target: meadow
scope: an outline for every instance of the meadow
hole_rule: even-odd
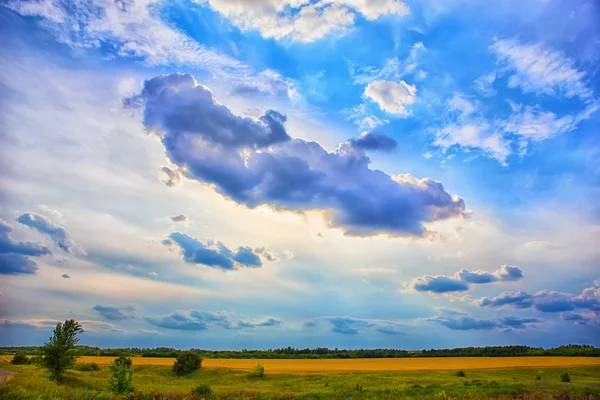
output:
[[[600,399],[600,359],[592,358],[535,357],[486,359],[482,358],[406,359],[304,360],[263,360],[266,374],[264,378],[249,378],[246,371],[256,364],[259,360],[239,360],[205,359],[202,368],[188,376],[178,377],[171,372],[172,359],[133,357],[135,390],[147,395],[154,393],[169,394],[170,397],[155,397],[166,399],[192,399],[191,390],[200,384],[207,384],[213,389],[212,399],[387,399],[407,398],[464,399],[518,398],[522,399]],[[124,399],[108,391],[107,382],[110,376],[107,365],[114,357],[82,357],[81,362],[98,362],[100,370],[87,372],[72,370],[68,372],[65,384],[59,386],[47,380],[45,371],[32,365],[16,366],[9,364],[7,356],[0,359],[0,368],[17,372],[9,377],[4,388],[0,388],[0,399]],[[561,376],[566,372],[571,378],[571,383],[561,383]],[[464,371],[464,376],[458,376],[457,370]]]

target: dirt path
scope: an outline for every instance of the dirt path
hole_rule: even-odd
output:
[[[5,378],[13,373],[12,371],[4,370],[0,369],[0,386],[2,386],[4,384]]]

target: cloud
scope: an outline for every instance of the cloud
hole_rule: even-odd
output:
[[[179,232],[170,234],[169,239],[164,240],[163,244],[168,245],[177,244],[180,248],[185,261],[189,263],[200,264],[224,270],[234,270],[240,267],[261,267],[262,263],[258,255],[254,253],[250,247],[240,247],[234,252],[221,243],[210,240],[205,244],[190,236]]]
[[[471,272],[465,269],[460,269],[453,277],[440,275],[436,276],[426,276],[414,279],[409,285],[409,287],[419,292],[443,293],[458,292],[469,290],[469,284],[485,284],[495,282],[500,282],[515,281],[523,277],[521,270],[517,267],[503,265],[496,271],[492,273],[479,270]]]
[[[9,326],[32,328],[42,331],[52,331],[56,326],[59,321],[50,319],[27,319],[23,320],[5,320],[5,324]],[[102,321],[88,320],[77,320],[82,325],[84,332],[103,333],[107,332],[124,333],[125,331],[114,325],[114,324]]]
[[[236,323],[232,323],[230,314],[223,312],[213,312],[193,310],[188,311],[175,311],[165,316],[153,317],[145,317],[145,320],[156,326],[168,329],[185,330],[205,330],[210,328],[219,327],[226,329],[251,329],[259,327],[275,327],[284,323],[271,317],[258,321],[250,321],[240,320]]]
[[[354,147],[365,150],[373,150],[390,151],[395,150],[398,144],[396,140],[382,133],[375,132],[371,131],[362,135],[356,139],[350,139],[349,141]]]
[[[332,332],[344,335],[356,335],[367,332],[377,332],[387,336],[404,335],[406,326],[397,322],[388,320],[366,319],[356,318],[345,316],[326,316],[314,318],[303,323],[304,328],[313,328],[321,326],[323,323],[327,324]]]
[[[159,335],[162,334],[158,331],[157,330],[139,329],[138,331],[145,334],[155,335]]]
[[[317,143],[291,138],[285,128],[286,117],[270,109],[259,120],[237,117],[226,107],[216,102],[208,88],[197,84],[191,75],[173,74],[159,76],[144,82],[144,88],[136,100],[128,104],[144,104],[144,125],[148,131],[162,132],[162,142],[171,161],[186,171],[186,177],[213,185],[220,194],[251,208],[266,204],[276,209],[294,211],[323,210],[329,225],[343,229],[346,235],[372,236],[382,233],[397,236],[424,236],[428,230],[422,224],[466,215],[463,200],[446,192],[442,184],[429,178],[417,179],[405,173],[391,177],[381,171],[368,169],[370,160],[365,153],[345,143],[332,153],[327,152]]]
[[[274,261],[278,261],[280,260],[274,252],[269,249],[265,247],[255,248],[254,252],[262,257],[267,261],[274,262]],[[292,257],[287,257],[287,254],[286,256],[287,258],[291,258]]]
[[[490,48],[497,58],[498,62],[513,74],[509,76],[508,86],[512,88],[520,87],[526,93],[530,92],[555,96],[563,96],[569,98],[577,96],[584,100],[590,99],[594,93],[585,84],[586,73],[577,69],[573,60],[556,51],[546,48],[541,44],[522,43],[514,39],[497,39]]]
[[[36,263],[28,258],[20,254],[10,253],[0,253],[0,275],[11,275],[30,274],[34,274],[37,272],[38,268]]]
[[[71,278],[70,275],[66,274],[62,274],[61,277],[66,279],[70,279]]]
[[[486,75],[481,76],[475,80],[473,86],[478,92],[484,96],[489,97],[494,96],[497,92],[493,86],[496,79],[496,71]]]
[[[0,254],[16,254],[24,256],[38,256],[51,254],[51,251],[47,248],[38,244],[30,242],[18,242],[13,240],[8,233],[12,232],[12,228],[2,220],[0,220]]]
[[[409,85],[404,81],[396,82],[383,80],[379,80],[371,83],[367,86],[364,93],[366,97],[377,103],[382,110],[395,115],[405,117],[412,113],[406,106],[414,104],[417,90],[415,85]]]
[[[425,321],[429,321],[436,322],[445,326],[450,329],[463,331],[470,330],[484,330],[501,329],[507,331],[515,329],[523,329],[538,326],[535,325],[544,321],[536,318],[522,318],[510,316],[497,319],[479,319],[473,318],[467,315],[463,315],[452,317],[447,316],[449,315],[439,315],[437,316],[425,319]]]
[[[135,308],[132,306],[117,307],[111,306],[107,306],[97,305],[92,309],[103,317],[109,320],[121,320],[132,319],[136,318],[135,313]]]
[[[265,38],[284,39],[307,43],[317,41],[327,36],[342,36],[350,30],[355,22],[356,14],[360,14],[369,20],[375,20],[384,15],[392,15],[405,16],[409,11],[407,6],[399,0],[379,0],[375,1],[357,0],[321,0],[314,2],[309,2],[302,0],[262,0],[239,2],[234,2],[227,0],[205,0],[200,3],[207,3],[213,9],[228,19],[236,26],[243,31],[256,31]]]
[[[578,309],[588,309],[594,311],[600,311],[600,286],[596,284],[595,286],[589,288],[585,288],[580,295],[576,295],[554,291],[544,290],[538,292],[532,295],[524,292],[505,292],[496,297],[492,298],[484,297],[475,302],[482,307],[500,308],[501,307],[509,307],[521,309],[528,308],[533,308],[538,311],[546,313],[569,312]]]
[[[44,217],[33,213],[26,213],[19,216],[16,221],[24,225],[34,229],[43,234],[48,235],[59,248],[73,255],[85,255],[85,252],[82,247],[75,243],[65,229],[55,224]]]
[[[459,280],[445,276],[426,276],[414,279],[409,287],[419,292],[430,292],[439,294],[444,293],[468,291],[469,287],[468,284]]]
[[[187,222],[188,220],[188,216],[183,214],[178,214],[180,215],[171,216],[170,218],[172,222]]]
[[[166,185],[166,186],[171,187],[177,186],[181,181],[181,176],[179,172],[178,171],[166,166],[165,166],[160,169],[160,170],[165,176],[166,177],[160,180]]]
[[[560,314],[560,318],[565,321],[574,321],[576,324],[585,326],[586,325],[596,324],[600,324],[600,314],[594,311],[590,313],[563,312]]]

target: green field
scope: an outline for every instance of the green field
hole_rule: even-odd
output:
[[[142,399],[192,399],[191,390],[199,384],[209,384],[213,390],[212,399],[349,399],[394,399],[398,398],[473,399],[502,398],[537,399],[600,399],[600,367],[540,368],[465,370],[466,377],[459,377],[455,371],[368,372],[301,374],[269,374],[268,369],[264,378],[248,378],[246,371],[236,370],[203,368],[185,377],[176,377],[167,366],[134,366],[134,382],[136,390],[146,395]],[[59,386],[47,379],[44,371],[32,365],[16,366],[3,362],[0,368],[17,372],[8,378],[4,387],[0,388],[0,399],[124,399],[108,391],[109,369],[105,366],[94,372],[69,371],[67,382]],[[571,376],[571,383],[561,383],[561,375],[567,372]],[[149,394],[160,394],[155,398]]]

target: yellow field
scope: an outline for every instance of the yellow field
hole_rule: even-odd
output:
[[[268,373],[307,373],[330,372],[366,372],[434,370],[455,370],[532,367],[600,366],[600,358],[585,357],[477,357],[475,358],[425,358],[403,359],[354,359],[286,360],[228,359],[204,359],[202,367],[237,369],[247,370],[259,363],[263,364]],[[158,365],[171,366],[174,362],[174,358],[155,358],[133,357],[133,365]],[[86,356],[81,358],[79,362],[95,362],[100,365],[109,365],[115,357]]]

